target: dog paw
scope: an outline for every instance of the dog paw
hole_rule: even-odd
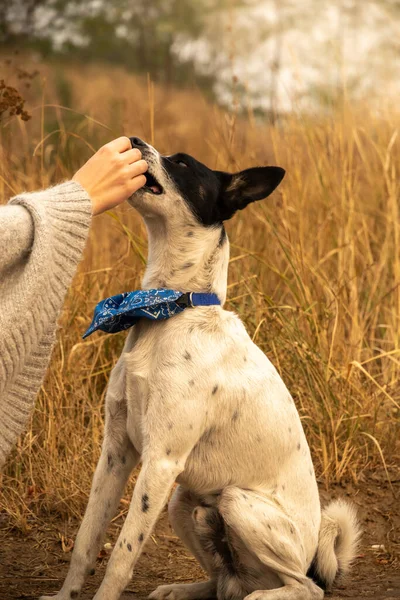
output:
[[[173,584],[171,585],[162,585],[157,587],[148,597],[151,600],[187,600],[188,596],[184,589],[178,584]]]
[[[160,585],[148,596],[149,600],[177,600],[174,594],[174,588],[179,586],[171,585]]]
[[[244,600],[268,600],[269,591],[258,590],[253,592],[246,596],[245,596]],[[275,591],[277,590],[272,590]]]
[[[162,585],[156,588],[148,597],[151,600],[198,600],[211,598],[216,596],[216,588],[215,581],[210,581],[191,584],[182,584]]]

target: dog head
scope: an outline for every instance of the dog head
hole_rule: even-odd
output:
[[[272,166],[251,168],[234,174],[211,169],[187,154],[179,153],[169,156],[160,155],[154,148],[135,136],[131,141],[133,147],[140,150],[149,167],[146,176],[146,185],[132,196],[130,203],[145,217],[163,216],[167,218],[182,216],[206,227],[220,225],[224,221],[231,218],[237,210],[242,210],[250,203],[264,198],[271,194],[283,179],[285,172],[281,167]]]

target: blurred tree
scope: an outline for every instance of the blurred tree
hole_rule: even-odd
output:
[[[11,2],[8,0],[0,0],[0,43],[9,43],[13,41],[30,35],[34,35],[35,29],[35,13],[38,8],[46,4],[46,0],[14,0]]]
[[[352,92],[367,93],[367,88],[376,85],[376,77],[387,70],[386,80],[390,79],[394,56],[400,52],[394,24],[400,15],[400,0],[274,0],[84,0],[0,0],[0,43],[22,47],[34,47],[43,54],[55,53],[85,61],[104,61],[117,63],[137,72],[149,73],[154,80],[176,85],[194,84],[209,92],[222,103],[245,107],[249,102],[269,114],[272,120],[306,97],[315,104],[327,106],[341,97],[345,72]],[[383,56],[390,57],[386,65]],[[374,24],[368,31],[368,23]]]
[[[147,0],[116,0],[112,2],[93,2],[83,6],[80,1],[70,2],[58,0],[58,12],[63,18],[60,23],[64,34],[73,13],[75,21],[75,36],[71,35],[64,45],[71,52],[76,51],[81,57],[120,62],[135,70],[149,73],[154,77],[169,83],[179,77],[180,63],[173,50],[175,36],[183,32],[194,37],[198,36],[202,31],[201,14],[201,1],[193,2],[189,0],[152,0],[150,4]]]
[[[354,97],[376,92],[378,75],[383,82],[392,80],[395,67],[394,53],[398,56],[400,44],[396,35],[396,25],[400,17],[400,0],[301,0],[244,0],[240,3],[231,3],[231,11],[222,11],[220,15],[222,26],[213,18],[208,23],[212,52],[219,70],[219,77],[216,83],[218,97],[231,104],[236,94],[240,106],[246,107],[249,103],[267,114],[272,121],[295,106],[330,108],[344,98],[344,92]],[[220,36],[223,27],[231,32],[235,44],[229,44],[229,35]],[[206,62],[204,69],[210,68]]]
[[[78,57],[82,60],[100,60],[120,63],[135,71],[149,73],[154,79],[169,83],[179,84],[187,82],[190,75],[196,72],[195,59],[183,59],[176,50],[176,39],[181,36],[193,40],[199,38],[204,31],[205,18],[217,3],[222,8],[229,0],[218,2],[210,0],[142,0],[112,0],[89,0],[83,4],[80,0],[15,0],[11,2],[0,0],[0,42],[14,45],[35,47],[45,53],[52,51]],[[214,78],[209,74],[202,74],[196,82],[210,87]]]
[[[194,83],[211,92],[218,75],[217,70],[198,69],[198,57],[180,52],[183,46],[201,39],[206,40],[209,45],[213,44],[214,36],[209,34],[209,23],[213,20],[219,23],[219,16],[228,9],[246,5],[247,0],[150,0],[71,0],[0,0],[0,43],[35,48],[43,54],[55,53],[88,61],[103,61],[119,63],[137,72],[149,73],[153,79],[169,84],[183,84]]]

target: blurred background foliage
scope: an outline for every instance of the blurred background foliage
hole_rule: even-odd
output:
[[[225,106],[233,101],[245,110],[250,101],[252,108],[273,118],[296,107],[326,109],[346,94],[371,100],[399,93],[398,74],[400,50],[400,0],[231,0],[89,0],[0,0],[0,45],[20,50],[33,49],[41,56],[74,59],[84,62],[105,62],[121,65],[136,73],[146,73],[156,82],[177,86],[196,86]]]

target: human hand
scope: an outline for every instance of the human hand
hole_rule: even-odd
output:
[[[144,174],[148,168],[147,162],[141,159],[141,152],[137,149],[132,149],[130,139],[123,136],[112,141],[103,146],[79,169],[72,179],[81,184],[91,198],[93,210],[93,215],[97,215],[118,205],[126,200],[146,183],[146,178]]]

